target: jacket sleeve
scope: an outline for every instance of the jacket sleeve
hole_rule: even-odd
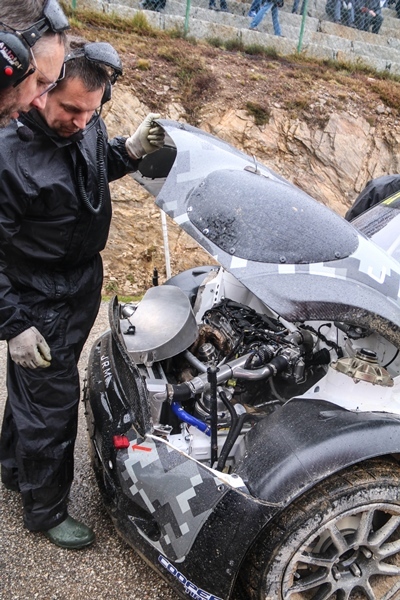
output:
[[[0,283],[0,340],[9,340],[33,325],[28,307],[21,304],[19,294],[13,285],[8,273],[13,265],[8,265],[5,258],[7,246],[13,243],[13,238],[18,231],[20,221],[24,213],[28,201],[27,188],[27,182],[22,175],[18,177],[16,165],[5,165],[4,159],[0,163]],[[12,150],[8,156],[13,156]]]
[[[125,147],[126,137],[116,137],[108,141],[107,150],[107,167],[108,181],[113,181],[120,178],[129,173],[136,171],[141,160],[135,160],[131,159],[128,154]]]
[[[386,199],[393,194],[400,191],[400,175],[387,175],[369,181],[366,186],[359,195],[352,206],[347,212],[345,217],[349,222],[370,208]]]

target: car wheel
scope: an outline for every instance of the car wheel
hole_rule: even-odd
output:
[[[248,557],[241,571],[238,597],[255,600],[393,600],[400,598],[400,466],[396,462],[377,460],[356,465],[322,482],[287,508],[263,533]]]

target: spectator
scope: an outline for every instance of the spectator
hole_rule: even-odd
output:
[[[341,0],[340,7],[340,20],[341,24],[350,27],[354,26],[355,19],[354,0]]]
[[[252,0],[252,3],[249,10],[248,16],[254,18],[260,9],[262,4],[261,0]]]
[[[340,0],[327,0],[325,8],[326,13],[330,19],[335,20],[337,19],[338,10],[340,11],[340,8],[338,9],[338,3],[340,6]]]
[[[375,34],[379,33],[383,20],[380,0],[356,0],[355,13],[355,24],[358,29],[365,31],[370,31]]]
[[[228,8],[227,5],[226,0],[220,0],[220,10],[224,12],[228,12]],[[216,4],[215,0],[210,0],[209,3],[209,9],[212,10],[219,10],[216,8]]]
[[[166,7],[166,0],[142,0],[139,4],[140,8],[144,9],[145,10],[150,10],[159,12]]]
[[[271,10],[274,33],[277,36],[282,36],[279,20],[279,15],[278,6],[283,6],[283,0],[267,0],[261,7],[256,14],[250,24],[250,29],[254,30],[260,23],[263,19],[266,14]]]
[[[353,27],[354,25],[355,17],[354,0],[327,0],[326,7],[326,13],[335,23],[342,24],[346,26]]]
[[[293,14],[297,14],[298,9],[300,2],[300,0],[294,0],[292,11]],[[303,15],[305,7],[306,1],[307,0],[302,0],[302,2],[300,14]]]

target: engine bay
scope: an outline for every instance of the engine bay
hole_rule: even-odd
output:
[[[147,391],[154,434],[168,440],[173,446],[219,470],[230,471],[243,452],[242,441],[247,431],[281,405],[296,397],[320,393],[319,383],[334,369],[333,378],[343,377],[347,386],[357,383],[375,388],[373,402],[378,401],[376,389],[385,391],[394,385],[391,376],[380,364],[386,357],[376,355],[377,340],[368,331],[338,323],[287,323],[265,306],[230,274],[221,269],[212,269],[192,296],[177,286],[167,285],[151,288],[138,305],[121,305],[121,329],[126,348],[142,377]],[[349,357],[357,362],[351,365],[346,361]]]

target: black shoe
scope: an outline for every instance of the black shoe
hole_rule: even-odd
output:
[[[46,531],[42,532],[51,542],[60,547],[68,549],[80,549],[91,545],[95,540],[95,535],[92,529],[69,516],[60,524]]]
[[[19,492],[20,490],[18,480],[18,472],[16,468],[12,468],[10,469],[3,466],[2,464],[1,469],[1,480],[4,486],[7,490],[12,491]]]

